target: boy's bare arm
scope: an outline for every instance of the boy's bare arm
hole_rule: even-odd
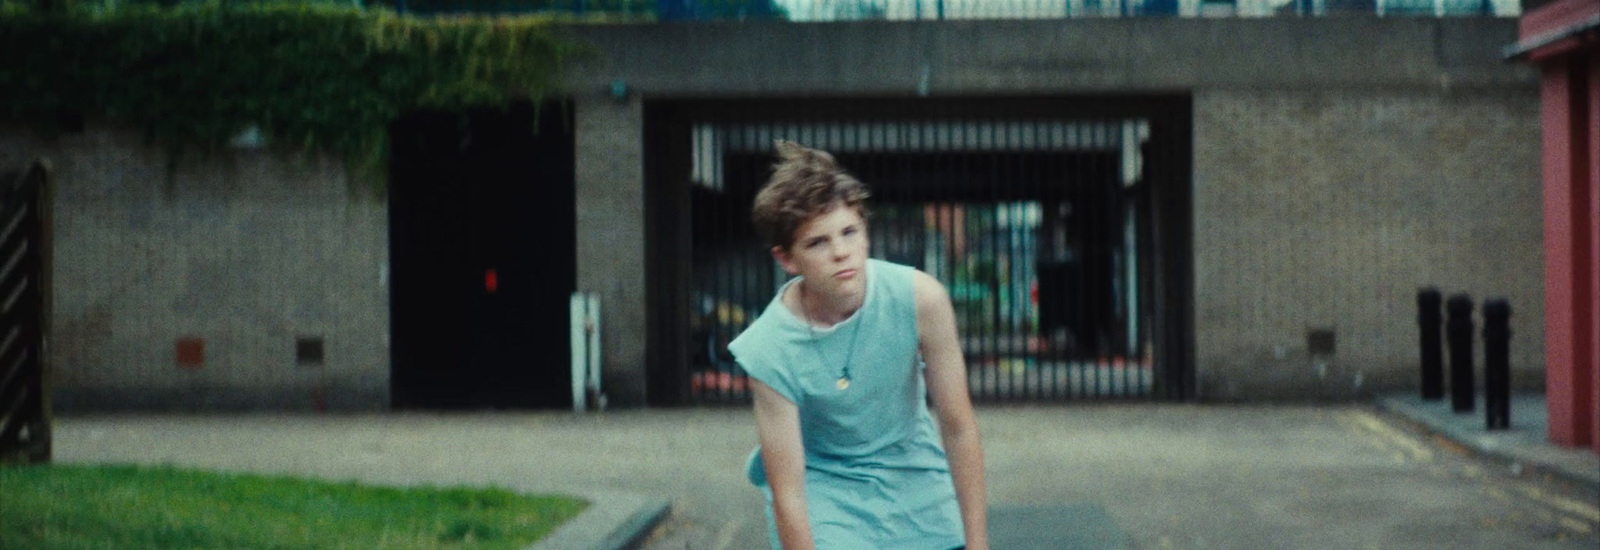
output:
[[[757,425],[763,465],[773,496],[773,509],[780,541],[783,550],[813,550],[815,545],[811,531],[805,493],[804,467],[805,459],[799,424],[798,410],[795,404],[764,383],[752,380]]]
[[[943,444],[949,458],[953,482],[961,512],[968,550],[988,550],[984,462],[981,440],[969,394],[966,368],[958,339],[953,308],[945,287],[933,277],[918,271],[915,280],[919,343],[927,366],[926,377],[929,393],[936,410]]]

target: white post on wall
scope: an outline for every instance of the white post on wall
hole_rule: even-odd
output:
[[[605,410],[607,405],[605,394],[601,391],[601,313],[598,293],[586,293],[586,303],[589,321],[586,325],[587,340],[587,387],[589,399],[598,410]]]
[[[591,401],[595,408],[603,410],[606,406],[606,399],[601,391],[600,376],[600,312],[598,295],[594,293],[574,292],[570,299],[570,357],[573,412],[588,411]]]
[[[586,301],[582,293],[575,293],[571,295],[569,311],[571,384],[573,412],[582,412],[586,409],[585,390],[585,382],[587,370],[587,337],[585,329],[586,323]]]

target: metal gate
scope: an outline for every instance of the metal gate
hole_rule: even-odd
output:
[[[1094,101],[1009,100],[1005,101],[813,101],[657,106],[647,124],[659,159],[646,163],[658,180],[650,183],[660,203],[684,207],[677,216],[657,212],[656,265],[671,273],[654,287],[660,298],[681,292],[682,301],[666,300],[659,321],[677,320],[686,330],[665,330],[657,345],[678,339],[683,348],[661,345],[678,363],[656,364],[668,392],[689,403],[742,403],[749,400],[748,381],[726,347],[770,302],[786,277],[749,226],[749,209],[755,194],[770,174],[775,140],[784,139],[829,151],[871,188],[871,256],[923,269],[947,285],[955,308],[974,399],[983,402],[1184,397],[1184,360],[1171,354],[1185,345],[1168,341],[1184,307],[1172,297],[1173,262],[1161,259],[1187,255],[1187,246],[1170,243],[1174,220],[1159,216],[1175,208],[1162,195],[1179,187],[1187,216],[1187,132],[1169,137],[1187,126],[1187,102],[1100,102],[1111,109],[1092,109]]]
[[[47,461],[52,454],[44,369],[44,347],[46,262],[45,258],[44,223],[40,206],[46,202],[42,198],[48,187],[49,170],[44,163],[35,162],[20,174],[0,174],[0,460]]]

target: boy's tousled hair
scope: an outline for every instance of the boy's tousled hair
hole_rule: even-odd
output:
[[[845,207],[857,209],[864,219],[867,215],[864,204],[871,194],[863,183],[845,171],[830,154],[824,151],[805,147],[793,142],[780,140],[776,144],[779,161],[775,164],[772,176],[756,196],[752,209],[752,220],[758,232],[768,245],[789,248],[798,229],[810,219],[826,212],[841,201]]]

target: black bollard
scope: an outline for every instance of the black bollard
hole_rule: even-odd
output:
[[[1444,395],[1443,381],[1442,343],[1441,332],[1443,321],[1441,312],[1442,296],[1438,289],[1429,287],[1421,290],[1417,294],[1418,311],[1418,320],[1421,333],[1421,395],[1423,400],[1430,401],[1442,400]]]
[[[1511,309],[1506,299],[1490,299],[1484,303],[1484,329],[1486,430],[1502,430],[1510,428],[1510,383],[1509,342],[1511,334],[1509,323]]]
[[[1450,381],[1453,411],[1457,413],[1469,412],[1474,409],[1475,385],[1473,363],[1473,340],[1472,299],[1465,294],[1456,294],[1449,299],[1446,306],[1448,319],[1446,328],[1450,357]]]

